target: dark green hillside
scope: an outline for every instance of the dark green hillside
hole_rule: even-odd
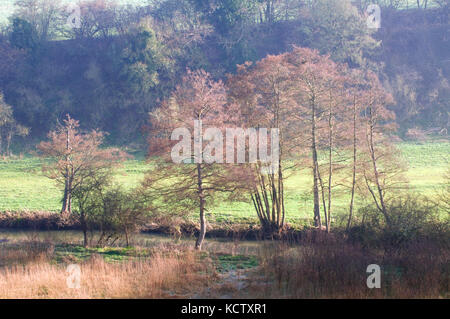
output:
[[[18,122],[31,129],[32,134],[22,141],[31,144],[41,139],[68,112],[81,121],[84,128],[98,128],[110,133],[108,138],[111,143],[143,142],[141,129],[147,120],[147,114],[167,96],[188,68],[194,69],[203,68],[215,77],[224,79],[227,73],[235,72],[237,64],[261,59],[268,55],[289,51],[293,45],[318,49],[323,54],[330,54],[335,61],[347,63],[352,67],[367,66],[377,70],[387,90],[392,93],[396,101],[392,108],[396,113],[401,137],[421,137],[426,134],[447,136],[449,125],[449,85],[450,59],[448,5],[430,2],[427,9],[418,9],[409,3],[409,10],[382,6],[382,28],[376,32],[367,28],[363,14],[364,4],[358,1],[359,10],[348,1],[323,0],[312,3],[300,0],[283,2],[236,0],[199,2],[188,0],[178,1],[168,0],[155,5],[143,7],[117,7],[116,21],[87,20],[80,32],[61,31],[61,23],[56,18],[51,25],[52,31],[43,38],[39,22],[28,22],[26,15],[10,22],[9,26],[0,38],[0,87]],[[112,12],[113,7],[97,9],[104,13]]]

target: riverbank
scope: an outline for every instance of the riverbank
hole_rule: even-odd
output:
[[[72,214],[69,216],[64,216],[59,213],[49,212],[35,212],[20,211],[16,212],[0,212],[0,228],[15,230],[56,231],[61,230],[76,230],[81,231],[81,225],[77,214]],[[208,223],[207,237],[220,238],[226,238],[236,240],[257,240],[262,238],[260,226],[256,224],[242,223]],[[180,219],[174,219],[170,220],[164,219],[160,219],[146,224],[141,231],[143,233],[160,234],[173,236],[174,238],[189,237],[196,236],[200,228],[198,224],[192,221]],[[296,233],[293,229],[291,233]],[[96,229],[94,224],[94,230]]]

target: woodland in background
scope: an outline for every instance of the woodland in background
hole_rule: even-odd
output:
[[[279,54],[291,50],[293,45],[318,49],[321,54],[330,54],[332,61],[347,63],[351,68],[361,67],[371,69],[377,74],[386,90],[392,94],[395,102],[390,108],[395,112],[401,138],[423,139],[430,135],[447,136],[449,125],[449,79],[450,65],[448,32],[449,1],[378,1],[382,8],[382,28],[378,31],[367,29],[364,13],[369,1],[325,0],[312,1],[300,0],[240,0],[210,1],[178,0],[152,1],[142,6],[118,6],[106,1],[82,1],[82,21],[80,29],[69,29],[66,25],[68,13],[54,1],[42,0],[16,0],[16,12],[3,27],[0,37],[0,89],[4,96],[1,109],[2,153],[10,153],[10,147],[19,151],[32,148],[68,114],[80,121],[84,129],[98,129],[108,133],[107,144],[126,145],[131,149],[142,148],[145,142],[142,132],[148,114],[170,95],[188,69],[205,69],[216,80],[225,79],[227,73],[235,74],[237,64],[260,60],[268,54]]]

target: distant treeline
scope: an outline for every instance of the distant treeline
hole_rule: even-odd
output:
[[[449,127],[449,99],[450,48],[448,37],[449,18],[449,1],[380,1],[382,18],[379,31],[367,28],[365,13],[369,1],[327,0],[310,1],[302,0],[208,0],[204,1],[184,0],[157,1],[144,7],[119,6],[107,1],[85,1],[81,3],[80,28],[71,29],[66,22],[70,14],[58,1],[35,0],[21,0],[16,3],[16,13],[12,16],[0,35],[0,90],[4,96],[0,109],[0,126],[4,117],[31,132],[17,140],[16,148],[33,145],[40,140],[69,113],[87,128],[96,128],[109,133],[108,140],[111,144],[143,143],[142,128],[148,121],[148,113],[168,97],[188,69],[204,69],[217,79],[224,79],[227,73],[235,73],[237,64],[259,60],[269,54],[278,54],[291,50],[293,45],[318,49],[321,54],[329,54],[334,61],[347,63],[351,67],[368,68],[377,72],[386,89],[391,92],[396,102],[394,108],[402,137],[420,138],[429,133],[446,135]],[[7,105],[12,112],[8,117],[1,112],[9,112]]]

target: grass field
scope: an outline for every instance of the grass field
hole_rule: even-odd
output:
[[[61,193],[53,182],[41,174],[41,164],[38,158],[26,156],[22,159],[8,160],[0,160],[0,211],[58,211],[60,207],[60,201]],[[450,143],[442,142],[422,144],[403,143],[399,145],[401,155],[408,165],[407,177],[410,183],[409,188],[419,194],[431,196],[442,187],[443,176],[449,166]],[[308,171],[302,171],[287,180],[286,189],[286,197],[287,219],[289,223],[302,224],[311,221],[312,201],[310,192],[311,188],[311,179]],[[209,213],[208,220],[219,222],[252,222],[256,221],[253,206],[249,203],[219,203]],[[142,157],[137,159],[128,161],[117,171],[116,181],[128,188],[138,185],[149,166]],[[348,192],[341,190],[334,203],[334,216],[343,216],[347,213],[348,201]],[[357,205],[364,204],[358,200]]]
[[[0,0],[0,22],[1,24],[6,23],[8,18],[14,11],[14,0]]]
[[[14,13],[15,9],[14,2],[15,4],[16,0],[0,0],[0,24],[7,23],[9,17]],[[125,4],[140,5],[144,4],[144,5],[148,2],[145,0],[119,0],[114,2],[121,4]],[[68,0],[53,0],[62,4],[66,4],[74,1]]]

